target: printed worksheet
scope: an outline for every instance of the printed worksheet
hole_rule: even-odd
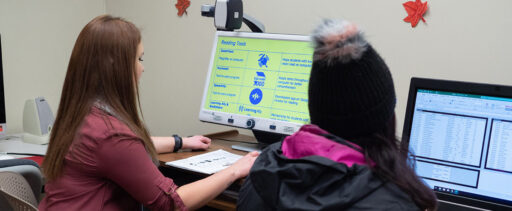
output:
[[[242,156],[222,150],[215,150],[217,151],[210,152],[203,154],[183,159],[170,162],[166,162],[166,166],[167,165],[188,170],[206,174],[212,174],[222,170],[228,167],[235,162],[241,158]]]

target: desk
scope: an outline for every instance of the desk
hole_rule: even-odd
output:
[[[39,155],[44,156],[46,153],[48,145],[42,145],[36,144],[26,143],[22,141],[22,135],[20,134],[21,135],[16,135],[10,136],[6,139],[0,140],[0,153],[5,153],[10,154],[8,153],[24,155],[28,156],[33,155]],[[19,156],[12,156],[15,157],[21,157]]]
[[[188,183],[207,177],[209,175],[205,175],[198,173],[176,168],[170,166],[166,166],[165,162],[177,160],[221,149],[233,153],[245,156],[246,152],[231,149],[231,145],[241,142],[247,142],[256,143],[256,139],[251,136],[239,134],[237,130],[231,130],[229,131],[205,135],[203,136],[209,137],[212,141],[210,148],[204,151],[192,151],[173,153],[159,154],[158,158],[160,162],[162,172],[167,176],[169,176],[174,180],[176,184],[181,185]],[[236,210],[236,197],[230,196],[227,194],[222,194],[208,203],[207,206],[222,210]],[[229,187],[227,192],[237,192],[243,182],[239,181]]]

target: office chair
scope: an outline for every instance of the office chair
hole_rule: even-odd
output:
[[[0,172],[0,193],[6,200],[10,205],[13,210],[26,211],[37,211],[37,201],[29,184],[21,174],[13,172],[6,171],[4,172]]]
[[[13,159],[9,160],[0,160],[0,210],[37,210],[37,206],[42,187],[42,175],[37,163],[31,160],[19,159]]]

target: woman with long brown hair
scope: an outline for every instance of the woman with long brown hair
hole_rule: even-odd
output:
[[[51,135],[48,151],[42,166],[46,181],[45,189],[46,195],[39,206],[39,210],[140,210],[142,205],[153,210],[196,209],[215,197],[237,179],[246,176],[258,153],[250,153],[228,168],[202,180],[179,187],[174,184],[172,180],[162,175],[157,168],[156,153],[176,151],[182,148],[195,149],[207,149],[211,140],[200,135],[188,138],[172,137],[151,137],[139,115],[140,108],[138,82],[144,70],[142,63],[143,48],[140,32],[133,24],[120,18],[105,15],[97,17],[87,24],[80,33],[73,49],[62,91],[61,99],[55,123]]]

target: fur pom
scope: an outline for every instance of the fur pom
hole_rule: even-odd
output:
[[[326,19],[314,30],[312,36],[315,47],[314,61],[323,60],[330,64],[335,61],[343,63],[347,63],[354,60],[357,60],[362,57],[367,48],[368,44],[363,35],[356,25],[344,20],[338,20]]]

